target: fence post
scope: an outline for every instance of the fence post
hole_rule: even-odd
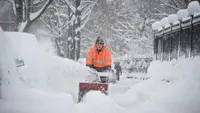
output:
[[[193,22],[192,24],[193,18],[195,16],[191,15],[190,14],[191,18],[190,23],[191,24],[190,28],[191,26],[190,31],[190,50],[189,57],[191,57],[193,52]]]
[[[172,57],[171,59],[172,49],[172,29],[173,23],[171,21],[170,26],[170,31],[171,29],[170,33],[169,42],[170,40],[169,49],[169,61],[171,61]]]
[[[161,59],[162,63],[164,60],[164,42],[165,30],[164,26],[162,26],[163,32],[163,37],[161,39],[161,44],[162,48]]]
[[[179,19],[179,21],[180,31],[178,35],[179,35],[178,39],[179,37],[178,42],[178,59],[180,57],[181,47],[181,38],[182,28],[182,24],[181,26],[182,22],[182,19]]]
[[[157,50],[158,48],[157,43],[156,39],[157,41],[156,36],[156,31],[152,31],[154,32],[154,58],[157,62],[157,54],[158,54]]]

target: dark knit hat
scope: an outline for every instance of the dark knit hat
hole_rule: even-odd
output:
[[[104,42],[103,37],[102,39],[99,35],[96,40],[96,45],[97,43],[100,44],[104,44]]]

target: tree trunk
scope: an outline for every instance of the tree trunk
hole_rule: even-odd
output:
[[[25,13],[25,20],[29,22],[30,20],[30,0],[24,0],[25,2],[25,10],[26,8]]]
[[[17,23],[16,21],[17,25],[17,31],[26,32],[27,32],[32,23],[42,15],[47,7],[51,4],[53,0],[51,0],[47,1],[47,5],[46,3],[44,7],[42,10],[34,19],[30,20],[31,8],[31,4],[32,0],[15,0],[16,9]]]
[[[63,36],[62,41],[63,39],[63,49],[64,55],[63,56],[64,58],[68,58],[68,46],[67,42],[68,44],[67,37]]]
[[[72,55],[71,58],[71,59],[75,60],[75,47],[76,49],[75,44],[75,19],[72,26],[72,35],[71,46],[72,44],[71,48],[72,46],[71,51],[72,54],[70,55]]]
[[[75,44],[74,39],[74,34],[73,36],[74,32],[73,33],[74,29],[74,22],[70,22],[69,24],[68,33],[68,41],[67,39],[68,43],[68,58],[70,59],[74,59],[74,55],[75,49],[74,44],[75,46],[74,42]],[[72,13],[70,9],[68,15],[69,13],[69,20],[71,20],[73,16],[71,13]]]
[[[81,12],[79,6],[80,8],[80,1],[82,0],[76,0],[76,13],[75,11],[76,20],[77,20],[75,24],[75,41],[76,41],[75,45],[76,43],[75,48],[76,46],[75,51],[75,59],[73,60],[77,61],[80,57],[80,44],[81,40],[80,36],[80,32],[81,18]]]
[[[34,21],[29,21],[31,20],[27,21],[27,23],[24,28],[22,32],[28,32],[29,27],[30,27],[33,22]]]
[[[76,8],[75,12],[74,12],[70,10],[69,11],[68,16],[69,14],[69,21],[72,21],[69,23],[68,36],[68,58],[71,59],[75,60],[76,62],[79,59],[80,55],[80,28],[81,16],[80,1],[82,0],[76,0],[75,3],[76,4]],[[75,19],[72,17],[75,16]],[[69,5],[68,8],[70,9]]]
[[[23,17],[23,0],[15,0],[16,8],[16,27],[17,31],[19,29],[17,28],[22,21]]]
[[[19,31],[24,32],[28,32],[28,30],[30,26],[32,23],[32,21],[30,21],[30,0],[23,0],[23,13],[22,11],[23,15],[22,19],[23,17],[23,22],[20,23],[25,25],[22,25],[18,24],[20,25],[18,30]],[[21,27],[23,27],[23,28],[19,28]]]

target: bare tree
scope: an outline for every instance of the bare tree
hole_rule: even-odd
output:
[[[81,43],[80,32],[83,27],[84,27],[88,20],[90,16],[92,10],[95,3],[94,1],[85,1],[81,3],[81,1],[79,0],[75,0],[75,3],[74,3],[71,1],[66,0],[66,4],[68,5],[69,22],[68,37],[68,54],[69,52],[68,58],[73,59],[76,61],[79,59],[80,55],[80,41]],[[71,5],[74,4],[75,4],[75,6]]]
[[[23,32],[27,32],[29,27],[30,27],[31,24],[43,14],[46,8],[50,5],[53,0],[46,0],[46,1],[42,7],[37,11],[35,12],[31,12],[31,7],[32,7],[31,5],[33,1],[31,0],[8,0],[12,3],[13,7],[14,14],[16,15],[17,19],[17,31]]]
[[[82,53],[83,51],[82,57],[85,57],[88,47],[92,45],[92,44],[98,35],[99,36],[106,38],[106,42],[109,47],[111,51],[113,56],[118,55],[120,56],[130,52],[133,51],[136,53],[149,52],[151,49],[151,36],[151,32],[150,27],[147,26],[148,22],[147,24],[146,18],[141,17],[141,15],[137,12],[137,8],[133,6],[135,5],[129,0],[126,1],[122,0],[116,0],[108,4],[106,1],[99,1],[95,6],[95,12],[92,13],[92,16],[83,30],[82,35],[84,37],[82,41],[82,45],[85,49],[85,52],[83,49]],[[146,47],[147,49],[145,50],[141,50]]]
[[[176,13],[178,10],[187,8],[188,3],[194,0],[150,0],[152,1],[148,0],[139,0],[141,1],[136,0],[132,0],[132,2],[135,4],[139,4],[135,6],[137,7],[139,13],[144,13],[146,14],[148,18],[152,18],[159,19],[165,17],[163,16],[168,16],[169,14]]]
[[[151,28],[151,24],[157,20],[159,20],[164,17],[168,16],[169,14],[176,13],[180,9],[187,8],[188,3],[192,0],[112,0],[114,1],[109,0],[110,3],[108,3],[104,0],[99,2],[95,6],[94,12],[92,12],[91,17],[86,26],[82,31],[82,42],[81,46],[86,50],[82,50],[82,57],[85,57],[87,50],[92,44],[95,38],[99,35],[105,38],[112,52],[113,56],[116,55],[120,56],[127,53],[136,54],[152,53],[153,44],[152,36],[153,38],[153,32]]]
[[[80,0],[73,1],[63,0],[54,0],[54,1],[47,10],[43,17],[42,18],[42,19],[46,25],[47,26],[52,30],[52,36],[53,40],[56,44],[56,46],[58,50],[58,54],[63,57],[65,57],[76,60],[79,59],[80,55],[80,44],[81,40],[80,35],[81,30],[82,30],[89,19],[91,13],[94,5],[95,5],[95,1],[85,0],[80,1]]]

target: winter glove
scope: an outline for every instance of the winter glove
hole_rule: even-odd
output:
[[[86,64],[87,67],[94,68],[94,65],[90,64]]]
[[[111,66],[108,66],[107,69],[109,71],[111,71]]]

